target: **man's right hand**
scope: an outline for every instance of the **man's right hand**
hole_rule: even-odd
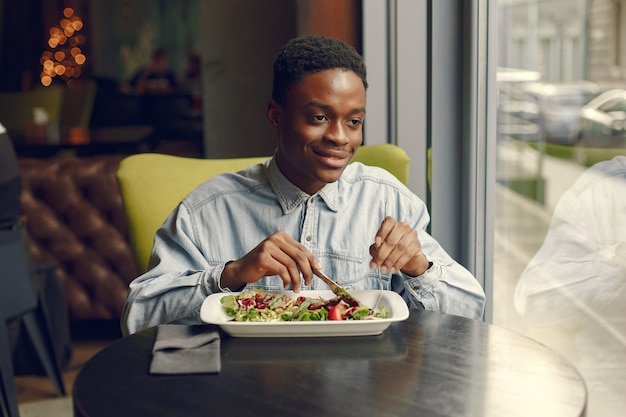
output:
[[[283,282],[284,289],[291,287],[294,292],[299,292],[302,278],[306,285],[311,285],[313,278],[313,268],[318,269],[322,268],[319,262],[309,250],[283,231],[278,231],[268,237],[243,257],[227,264],[222,272],[221,281],[221,287],[235,291],[239,290],[249,283],[253,283],[266,276],[278,275]]]

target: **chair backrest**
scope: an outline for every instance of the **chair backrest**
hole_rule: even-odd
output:
[[[13,230],[6,230],[0,231],[0,319],[4,321],[17,317],[28,311],[35,309],[37,305],[37,300],[32,277],[30,273],[28,259],[26,254],[25,237],[23,227]],[[5,323],[0,323],[1,327]]]
[[[78,84],[68,85],[65,88],[62,106],[60,116],[60,126],[62,137],[66,137],[69,129],[75,127],[87,129],[89,127],[97,89],[97,83],[93,80],[85,80]]]
[[[133,249],[139,273],[146,270],[156,231],[174,208],[190,191],[206,180],[222,173],[238,171],[265,160],[269,157],[257,157],[222,159],[202,159],[150,153],[131,155],[120,162],[117,174],[129,227],[130,244]],[[403,149],[391,144],[360,146],[353,160],[369,165],[384,167],[406,185],[409,181],[409,158]]]
[[[0,121],[5,127],[11,136],[19,137],[23,136],[26,126],[33,122],[33,108],[42,108],[47,113],[49,122],[56,123],[60,122],[60,117],[63,100],[64,88],[56,86],[38,88],[30,91],[20,92],[0,92]]]

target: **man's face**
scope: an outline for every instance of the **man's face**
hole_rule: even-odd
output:
[[[330,69],[308,75],[287,93],[283,107],[272,100],[268,106],[268,118],[277,131],[278,137],[277,163],[282,173],[293,183],[306,193],[313,194],[320,190],[326,183],[336,182],[362,142],[362,126],[365,114],[366,100],[366,93],[362,80],[352,71],[341,69]]]

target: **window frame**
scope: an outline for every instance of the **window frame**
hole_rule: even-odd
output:
[[[426,201],[431,215],[430,232],[452,256],[473,273],[485,289],[487,296],[485,319],[492,322],[495,161],[496,121],[496,79],[495,40],[496,5],[488,0],[388,0],[384,2],[363,2],[364,18],[364,54],[368,68],[375,68],[376,78],[369,81],[385,86],[380,92],[368,92],[368,125],[386,125],[385,133],[388,142],[397,144],[405,149],[411,158],[410,188]],[[373,43],[371,35],[384,32],[385,43]],[[369,129],[366,133],[366,141],[372,140]],[[380,103],[387,106],[388,112],[381,110]]]

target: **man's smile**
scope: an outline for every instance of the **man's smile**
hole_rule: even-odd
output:
[[[327,165],[334,167],[343,167],[353,154],[347,151],[342,151],[334,149],[313,149],[313,152],[320,157],[323,162]]]

